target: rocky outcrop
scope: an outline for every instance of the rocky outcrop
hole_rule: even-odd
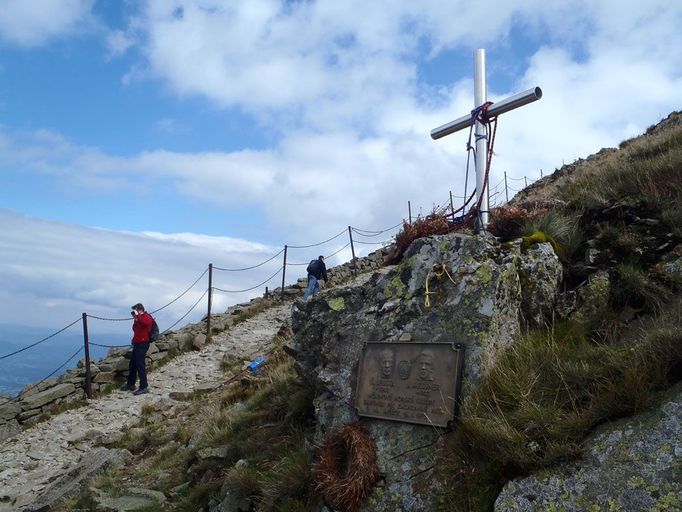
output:
[[[66,497],[75,494],[85,482],[89,481],[94,475],[110,467],[123,465],[130,456],[129,452],[117,449],[111,450],[99,446],[82,458],[82,463],[72,470],[56,479],[48,488],[44,490],[39,499],[32,503],[26,510],[30,512],[42,512],[51,510],[58,503]]]
[[[588,510],[639,511],[665,511],[682,510],[682,385],[678,385],[667,393],[657,409],[601,427],[585,441],[585,456],[579,461],[551,469],[544,470],[527,478],[510,482],[505,487],[496,501],[495,510],[501,512],[560,510],[568,512],[579,512]]]
[[[465,347],[464,389],[466,393],[492,364],[502,349],[512,343],[520,331],[522,322],[538,322],[555,301],[561,277],[561,265],[549,244],[538,244],[523,252],[519,243],[502,246],[493,237],[450,234],[416,240],[408,249],[400,265],[375,273],[365,284],[331,290],[306,303],[297,302],[292,317],[295,344],[290,348],[296,356],[298,372],[316,388],[317,440],[327,433],[359,418],[354,403],[359,359],[365,342],[405,342],[462,343]],[[363,422],[376,444],[379,468],[384,476],[384,485],[376,488],[365,510],[428,510],[431,496],[439,484],[432,478],[438,447],[443,437],[440,429],[428,426],[365,418]]]

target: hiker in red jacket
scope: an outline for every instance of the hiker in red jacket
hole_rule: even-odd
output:
[[[132,306],[131,315],[135,318],[132,327],[134,334],[131,341],[132,347],[132,353],[129,364],[129,373],[127,379],[127,383],[120,389],[132,391],[135,396],[149,392],[146,371],[146,363],[145,359],[150,343],[150,335],[153,324],[153,319],[151,315],[145,311],[144,307],[140,302]],[[139,388],[135,391],[135,381],[139,373]]]

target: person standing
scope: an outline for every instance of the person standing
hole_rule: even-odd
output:
[[[134,333],[131,341],[132,347],[132,353],[129,365],[129,373],[127,379],[127,383],[120,389],[132,391],[134,395],[149,393],[146,370],[146,354],[149,348],[150,340],[150,335],[153,324],[153,319],[140,302],[131,307],[131,314],[134,319],[132,328]],[[139,374],[139,387],[135,391],[135,382]]]
[[[326,266],[324,262],[324,256],[320,255],[317,260],[312,260],[307,268],[308,276],[308,284],[304,296],[304,300],[307,301],[311,293],[315,296],[317,296],[319,289],[319,280],[323,279],[326,283],[328,280]]]

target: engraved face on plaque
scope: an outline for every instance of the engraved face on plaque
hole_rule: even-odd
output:
[[[454,416],[457,395],[461,380],[463,357],[463,347],[457,344],[435,343],[390,343],[368,342],[364,346],[360,362],[356,390],[356,406],[360,416],[364,416],[438,426],[447,426]]]

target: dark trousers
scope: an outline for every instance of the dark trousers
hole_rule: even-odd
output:
[[[139,389],[145,389],[148,385],[147,381],[145,356],[149,348],[149,342],[133,345],[133,348],[131,358],[129,362],[129,372],[127,380],[128,386],[132,388],[135,384],[138,373],[139,375],[140,384]]]

